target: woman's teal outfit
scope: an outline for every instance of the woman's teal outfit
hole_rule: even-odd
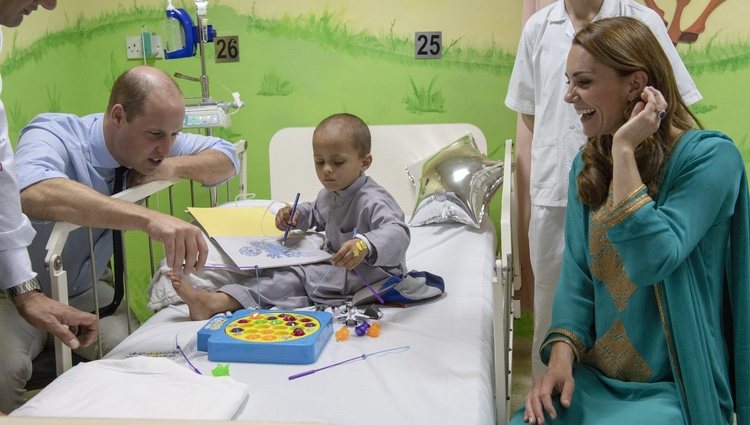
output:
[[[564,409],[556,402],[557,420],[545,419],[546,424],[685,424],[698,425],[731,424],[733,410],[740,425],[750,424],[750,229],[750,215],[747,179],[742,156],[729,138],[719,132],[691,130],[680,138],[665,168],[656,199],[650,198],[644,185],[614,206],[610,201],[595,209],[582,205],[577,196],[576,177],[584,165],[579,154],[571,171],[565,230],[565,252],[553,310],[552,324],[541,352],[546,363],[553,342],[562,341],[573,347],[577,359],[574,369],[575,389],[570,408]],[[516,414],[510,423],[522,423],[523,409]]]

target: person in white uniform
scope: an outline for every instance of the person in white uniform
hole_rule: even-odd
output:
[[[98,321],[95,315],[81,311],[53,300],[43,294],[32,267],[27,248],[33,238],[35,233],[28,218],[22,213],[14,158],[8,135],[8,128],[4,106],[0,100],[0,196],[2,200],[0,204],[0,288],[11,301],[20,316],[33,327],[52,333],[72,348],[90,345],[97,337]],[[56,7],[57,0],[0,0],[0,25],[8,27],[16,27],[20,25],[25,15],[30,15],[40,4],[44,9],[51,10]],[[0,415],[9,410],[11,400],[0,397]],[[71,332],[71,327],[78,329],[78,337]],[[2,381],[0,386],[5,387],[10,383]],[[0,32],[0,50],[2,46],[2,36]],[[0,355],[0,364],[6,360]],[[0,79],[0,93],[2,90],[2,83]]]
[[[532,349],[532,375],[539,377],[546,369],[540,358],[539,349],[549,327],[553,300],[561,265],[563,248],[563,230],[568,184],[567,178],[574,157],[585,141],[579,118],[572,105],[565,103],[564,98],[568,83],[565,76],[566,59],[575,33],[589,23],[606,17],[627,16],[639,19],[650,28],[664,49],[672,65],[682,98],[689,105],[699,101],[702,97],[669,38],[663,20],[652,10],[632,0],[559,0],[534,13],[526,22],[521,36],[505,102],[506,106],[520,114],[523,122],[532,133],[530,175],[530,204],[529,241],[530,261],[534,277],[534,333]]]

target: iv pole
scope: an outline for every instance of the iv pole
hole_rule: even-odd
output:
[[[201,69],[201,73],[200,78],[191,77],[180,73],[173,74],[177,78],[200,82],[201,88],[201,99],[202,103],[212,102],[209,91],[209,81],[206,68],[205,51],[205,46],[208,41],[208,31],[206,13],[206,8],[209,0],[196,0],[197,16],[198,43]],[[218,203],[218,196],[216,187],[209,187],[210,201],[211,207],[215,207]],[[194,183],[191,179],[190,184],[191,205],[195,205],[194,187]],[[206,127],[204,130],[205,135],[212,136],[213,132],[211,127]]]

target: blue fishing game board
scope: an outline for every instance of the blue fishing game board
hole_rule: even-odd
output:
[[[332,315],[326,312],[308,311],[243,309],[237,311],[230,316],[222,315],[213,316],[198,332],[197,349],[208,353],[208,360],[219,362],[276,363],[287,364],[309,364],[315,362],[333,333]]]

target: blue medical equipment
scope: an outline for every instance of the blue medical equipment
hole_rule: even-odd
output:
[[[205,57],[205,45],[214,41],[217,34],[214,28],[208,24],[207,8],[209,0],[195,0],[197,24],[193,23],[189,13],[185,9],[173,7],[171,0],[167,0],[166,15],[166,48],[164,54],[165,60],[191,57],[196,56],[196,46],[200,57],[201,73],[199,78],[193,77],[175,72],[174,77],[199,82],[201,86],[201,97],[185,105],[183,128],[202,128],[207,136],[212,136],[212,127],[228,127],[231,122],[228,111],[230,107],[237,110],[243,106],[238,93],[232,93],[233,101],[225,102],[219,102],[212,98],[209,91],[209,79],[207,73]],[[215,187],[209,187],[211,206],[217,206],[217,195]],[[192,195],[193,189],[193,180],[190,184]]]
[[[199,44],[212,42],[216,36],[216,31],[208,22],[206,11],[207,1],[196,1],[198,23],[195,25],[189,13],[184,9],[180,8],[176,8],[172,5],[171,0],[168,0],[168,4],[166,9],[167,25],[167,43],[165,54],[165,59],[175,59],[196,56],[196,48]]]
[[[217,33],[213,26],[208,24],[207,8],[209,0],[195,0],[197,20],[195,25],[190,15],[185,9],[173,7],[171,0],[167,0],[166,15],[167,19],[166,28],[166,48],[164,54],[165,59],[175,59],[193,57],[198,52],[200,56],[201,74],[199,78],[175,72],[175,77],[191,81],[199,82],[201,86],[201,96],[196,99],[186,99],[186,109],[183,124],[183,128],[205,128],[207,135],[211,135],[211,127],[228,127],[231,123],[229,109],[237,110],[245,104],[240,100],[238,92],[232,92],[233,101],[223,102],[217,101],[210,96],[209,89],[209,81],[206,70],[205,55],[205,44],[213,42],[216,37]]]

